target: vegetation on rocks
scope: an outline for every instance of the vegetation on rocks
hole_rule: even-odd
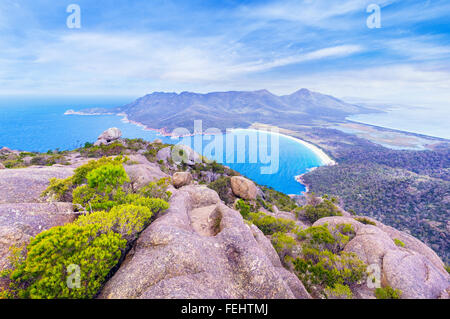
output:
[[[393,287],[387,286],[383,288],[376,288],[375,291],[375,295],[377,299],[400,299],[400,298],[402,294],[401,290],[395,289],[391,288]]]
[[[437,171],[432,175],[440,175],[431,177],[423,174],[430,171],[425,168],[412,171],[401,168],[384,165],[369,163],[358,163],[350,162],[328,167],[321,167],[303,176],[303,180],[309,185],[310,189],[318,194],[328,194],[339,197],[342,201],[346,210],[354,210],[360,215],[371,217],[400,230],[405,230],[426,243],[431,247],[447,262],[450,258],[448,246],[449,241],[447,228],[448,214],[450,208],[448,191],[450,187],[450,181]],[[446,169],[440,169],[442,174]],[[412,157],[407,159],[412,161]]]
[[[277,218],[261,212],[255,213],[248,213],[248,220],[258,227],[265,235],[271,235],[275,233],[281,232],[286,233],[295,230],[297,227],[294,221],[287,219],[281,218]]]
[[[9,275],[12,281],[11,292],[13,296],[20,298],[46,299],[63,298],[92,298],[98,291],[112,267],[116,265],[126,244],[126,240],[122,239],[120,235],[111,231],[101,231],[99,224],[84,226],[70,224],[63,226],[55,227],[36,236],[27,247],[26,257]],[[68,286],[69,270],[70,265],[75,265],[80,272],[79,278],[75,278],[73,289]]]
[[[1,273],[2,277],[9,279],[10,286],[9,290],[2,292],[0,297],[11,298],[90,298],[94,297],[125,255],[131,244],[150,223],[153,217],[170,206],[166,201],[170,196],[167,179],[150,183],[134,194],[125,186],[129,178],[122,165],[127,159],[120,156],[115,158],[102,158],[88,163],[77,168],[74,175],[64,180],[52,180],[49,187],[44,192],[44,196],[57,196],[60,200],[64,198],[73,198],[73,203],[81,207],[84,214],[72,223],[52,228],[39,234],[23,249],[15,253],[12,266]]]
[[[47,153],[29,152],[21,152],[13,151],[0,153],[0,164],[2,164],[7,168],[22,168],[32,166],[34,165],[39,166],[51,166],[56,164],[67,165],[69,164],[65,156],[69,152],[63,151],[48,151]]]
[[[311,227],[299,234],[302,244],[302,256],[293,260],[295,271],[306,287],[313,295],[327,295],[326,291],[347,290],[358,284],[365,278],[367,265],[363,262],[353,253],[346,252],[342,251],[345,245],[351,237],[351,226],[344,225],[334,228],[330,231],[327,225]]]
[[[236,198],[233,194],[231,190],[231,184],[230,177],[226,176],[228,177],[220,177],[216,180],[209,184],[208,187],[216,191],[218,194],[221,200],[228,204],[228,205],[234,203],[234,202]]]
[[[122,165],[117,165],[107,164],[93,170],[86,175],[87,184],[79,186],[73,191],[73,204],[85,210],[109,210],[118,203],[122,202],[125,195],[124,184],[130,181]]]
[[[312,223],[322,218],[332,216],[343,216],[339,209],[335,204],[337,199],[333,198],[330,200],[325,196],[321,199],[316,198],[310,196],[308,200],[308,204],[302,207],[296,209],[296,214],[304,214],[307,219]]]
[[[233,194],[229,179],[238,174],[216,162],[189,163],[179,165],[161,156],[160,150],[167,146],[161,143],[149,143],[139,139],[129,140],[125,139],[106,145],[94,146],[88,143],[84,148],[85,156],[104,156],[112,149],[115,157],[103,157],[89,162],[75,169],[73,176],[65,179],[52,179],[49,186],[42,195],[47,199],[73,203],[81,215],[72,223],[52,228],[39,234],[23,249],[15,248],[12,265],[1,274],[10,281],[10,289],[2,293],[0,297],[15,298],[94,298],[116,272],[127,252],[134,244],[141,233],[159,213],[167,209],[172,194],[169,190],[174,184],[170,177],[137,186],[127,174],[136,162],[137,158],[144,156],[170,175],[183,170],[194,176],[194,183],[205,184],[218,193],[221,200],[230,207],[240,212],[258,242],[265,239],[263,233],[270,240],[284,267],[295,274],[299,280],[292,276],[301,285],[300,280],[314,298],[345,299],[359,297],[359,290],[366,277],[366,265],[356,253],[347,251],[348,243],[357,241],[353,220],[339,224],[339,218],[330,218],[330,223],[317,226],[308,226],[325,217],[342,216],[342,211],[338,206],[338,199],[324,195],[320,198],[309,195],[304,206],[299,207],[293,198],[269,188],[257,185],[256,196],[244,200]],[[241,219],[233,211],[207,207],[195,213],[213,212],[211,225],[214,236],[226,227],[221,214],[229,214],[241,224]],[[400,298],[403,292],[387,286],[374,291],[377,298]],[[181,195],[189,196],[180,187],[181,193],[176,192],[171,213],[185,203]],[[354,221],[359,221],[358,232],[366,225],[377,225],[370,218],[354,216]],[[397,246],[404,247],[405,243],[397,238],[391,238]],[[69,288],[67,282],[77,283],[79,278],[79,288]],[[151,163],[147,169],[153,169],[158,167]],[[189,192],[199,186],[189,185]],[[126,156],[134,153],[132,162]],[[122,147],[108,147],[119,143]],[[262,231],[255,234],[255,226]],[[408,241],[398,235],[403,240],[410,246]],[[400,251],[407,250],[393,246]],[[78,270],[80,277],[74,277]],[[376,227],[366,227],[371,230]]]
[[[355,220],[358,220],[356,221],[363,223],[361,224],[370,225],[376,226],[376,223],[372,221],[367,218],[363,217],[356,217]]]
[[[151,182],[139,190],[139,192],[142,196],[152,198],[160,198],[167,201],[169,200],[172,194],[171,192],[167,190],[169,186],[170,182],[170,178],[163,178],[155,182]]]
[[[396,245],[401,247],[405,247],[405,245],[400,239],[394,238],[394,242]]]

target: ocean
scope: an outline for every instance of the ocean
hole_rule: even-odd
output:
[[[0,102],[0,148],[4,146],[17,150],[45,152],[49,150],[69,150],[82,146],[87,142],[94,142],[103,131],[111,127],[118,127],[122,132],[124,138],[141,138],[151,141],[159,137],[163,142],[173,144],[182,143],[190,146],[207,157],[226,165],[262,185],[268,186],[287,194],[300,194],[305,191],[305,186],[295,181],[295,176],[305,173],[312,168],[322,165],[321,159],[312,151],[302,144],[281,135],[262,132],[255,133],[250,130],[236,130],[223,134],[215,135],[189,136],[181,138],[173,138],[161,135],[155,131],[146,130],[136,125],[124,122],[121,117],[114,115],[84,116],[80,115],[63,115],[67,109],[79,110],[90,107],[114,107],[126,104],[134,99],[133,97],[108,98],[98,97],[55,98],[39,97],[35,98],[19,97],[1,97]]]
[[[365,114],[361,114],[348,117],[349,120],[372,125],[409,132],[421,134],[441,138],[450,139],[450,127],[448,120],[450,117],[450,108],[445,106],[430,108],[408,107],[396,106],[385,109],[386,113]]]

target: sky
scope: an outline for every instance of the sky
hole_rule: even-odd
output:
[[[198,0],[179,1],[159,0],[0,0],[0,95],[116,95],[139,96],[156,91],[180,92],[184,91],[207,92],[215,91],[267,89],[276,94],[288,94],[303,88],[340,97],[352,97],[414,105],[450,108],[450,1],[389,0],[385,1],[344,0],[228,1]],[[69,28],[67,7],[72,4],[79,4],[81,28]],[[373,13],[366,10],[373,3],[380,8],[381,28],[368,28],[367,20]]]

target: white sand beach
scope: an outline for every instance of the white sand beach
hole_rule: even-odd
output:
[[[303,145],[312,151],[320,160],[323,166],[324,165],[336,165],[336,162],[329,157],[323,150],[313,144],[292,136],[270,130],[258,129],[233,129],[229,131],[245,130],[265,132],[272,134],[276,134],[292,140]]]

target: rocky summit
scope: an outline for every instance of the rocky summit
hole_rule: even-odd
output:
[[[1,296],[8,298],[97,298],[101,299],[134,298],[150,299],[165,298],[266,298],[270,299],[353,298],[449,298],[450,277],[444,264],[434,251],[416,238],[370,218],[349,213],[339,207],[335,198],[309,196],[300,201],[260,185],[217,163],[192,161],[199,158],[192,150],[185,163],[178,164],[171,159],[172,146],[156,141],[152,143],[141,140],[123,139],[112,129],[110,138],[102,137],[108,145],[101,143],[62,153],[65,163],[48,166],[31,165],[20,168],[0,170],[0,244]],[[79,260],[81,273],[95,271],[98,279],[85,281],[80,289],[63,289],[55,278],[64,278],[69,258],[73,264]],[[94,263],[84,264],[81,258],[94,248],[102,252],[103,259],[93,254]],[[109,246],[98,246],[93,238],[109,238]],[[75,244],[86,230],[91,238]],[[71,250],[51,249],[54,245],[71,246]],[[25,272],[27,280],[20,281]],[[21,261],[14,257],[20,254]],[[58,240],[50,240],[55,235]]]

